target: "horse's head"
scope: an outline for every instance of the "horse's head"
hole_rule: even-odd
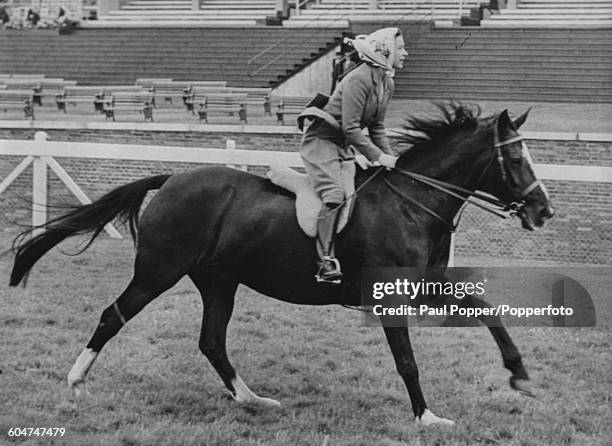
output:
[[[517,214],[521,219],[524,228],[531,230],[541,226],[554,215],[549,196],[542,182],[536,177],[532,160],[526,145],[518,130],[525,121],[529,110],[512,122],[510,118],[506,109],[493,120],[493,148],[495,152],[494,158],[489,165],[478,188],[504,201],[517,204]]]
[[[411,144],[410,148],[401,152],[397,165],[400,169],[413,170],[419,173],[463,188],[463,192],[479,190],[496,197],[494,204],[514,210],[521,219],[524,228],[532,230],[543,225],[554,214],[546,188],[535,176],[533,165],[526,145],[517,130],[527,119],[527,112],[513,122],[506,111],[488,118],[480,118],[480,109],[476,106],[467,106],[452,101],[450,104],[436,104],[442,115],[438,118],[408,118],[398,142]]]

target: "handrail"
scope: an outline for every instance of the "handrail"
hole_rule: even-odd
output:
[[[312,2],[312,0],[295,0],[295,15],[298,16],[300,15],[300,11],[302,8],[303,5],[304,7],[308,4]],[[320,4],[320,0],[315,0],[315,2],[318,6]]]
[[[252,78],[253,77],[261,72],[284,56],[285,55],[279,55],[269,62],[262,67],[252,72],[250,68],[254,61],[256,60],[289,39],[289,35],[254,56],[247,61],[247,75]],[[330,26],[323,27],[317,32],[310,35],[315,36],[320,34],[326,29],[331,28],[331,24]],[[338,5],[346,3],[353,0],[345,0],[332,8],[335,9],[339,6]],[[298,44],[295,44],[288,49],[291,50],[298,48]],[[305,29],[308,24],[312,23],[312,20],[300,28],[301,29]]]
[[[279,55],[258,69],[252,72],[251,68],[252,64],[258,59],[289,39],[289,35],[254,56],[247,61],[247,75],[252,78],[273,64],[285,55]],[[323,12],[304,24],[300,29],[310,28],[310,24],[323,18],[334,11],[347,4],[354,5],[353,0],[343,0],[343,1],[335,4],[334,7]],[[407,28],[411,28],[421,23],[428,17],[433,16],[433,10],[428,14],[424,14]],[[392,26],[399,24],[408,16],[414,13],[407,13],[394,20],[391,24]],[[334,22],[331,23],[323,27],[317,32],[312,34],[313,37],[319,34],[325,29],[331,28]],[[423,0],[420,2],[415,1],[413,11],[418,3],[423,4],[430,2],[433,9],[433,0]],[[299,47],[297,44],[290,47],[289,51]],[[296,0],[296,4],[300,2],[300,0]],[[320,2],[317,0],[317,4]]]

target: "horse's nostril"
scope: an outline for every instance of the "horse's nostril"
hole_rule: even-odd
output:
[[[540,215],[544,218],[551,218],[554,216],[555,212],[553,208],[549,206],[540,211]]]

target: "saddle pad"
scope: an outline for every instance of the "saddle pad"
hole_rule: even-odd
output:
[[[308,175],[300,173],[286,166],[276,165],[270,167],[267,177],[277,186],[285,188],[296,195],[296,211],[298,223],[303,232],[310,237],[316,237],[317,231],[317,222],[318,216],[323,204],[315,190]],[[355,165],[353,161],[346,161],[342,163],[342,169],[345,197],[351,196],[354,192],[354,187]],[[337,233],[341,232],[348,222],[352,208],[354,197],[351,197],[347,203],[341,208],[340,215],[337,227]]]

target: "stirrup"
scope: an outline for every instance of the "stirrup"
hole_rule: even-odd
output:
[[[335,257],[327,256],[323,256],[323,259],[320,264],[319,269],[315,277],[317,282],[322,283],[341,284],[343,275],[340,269],[340,265],[339,261]]]

